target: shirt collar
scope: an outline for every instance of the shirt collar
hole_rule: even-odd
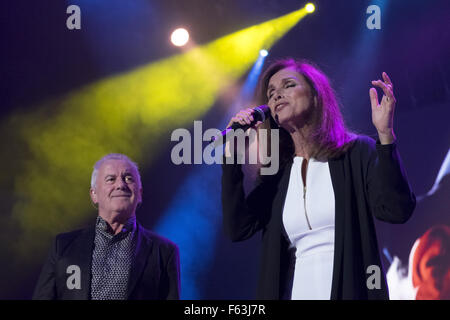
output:
[[[113,232],[110,226],[102,217],[98,216],[96,222],[96,230],[102,231],[108,233],[112,235],[114,233]],[[133,216],[129,218],[128,218],[119,234],[123,234],[128,233],[136,229],[136,218],[137,217]]]
[[[293,158],[293,162],[299,162],[301,163],[305,158],[303,157],[294,155]],[[320,161],[312,157],[307,161],[310,162],[318,162]]]

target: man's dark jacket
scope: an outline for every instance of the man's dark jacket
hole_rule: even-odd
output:
[[[416,201],[410,187],[398,153],[396,144],[382,145],[365,136],[359,136],[349,150],[340,157],[328,161],[335,198],[335,242],[331,299],[388,299],[388,290],[380,258],[373,218],[392,223],[405,223],[414,211]],[[258,299],[288,299],[292,280],[293,251],[288,249],[290,242],[282,224],[282,213],[288,186],[292,161],[282,166],[276,175],[264,179],[246,198],[243,187],[243,174],[240,164],[223,164],[222,189],[223,223],[226,232],[233,241],[241,241],[247,239],[257,232],[262,230],[262,253],[257,295]],[[372,276],[378,266],[380,272],[380,289],[372,287],[378,283]]]
[[[91,273],[92,256],[94,247],[95,225],[88,228],[58,235],[53,243],[52,247],[46,262],[43,267],[33,295],[33,299],[44,299],[85,300],[90,299]],[[128,300],[150,300],[179,299],[180,294],[179,263],[179,254],[178,247],[170,241],[144,228],[136,222],[136,247],[130,273],[128,285]],[[81,273],[81,289],[68,289],[73,286],[67,284],[68,279],[74,272],[67,268],[72,265],[79,266]]]

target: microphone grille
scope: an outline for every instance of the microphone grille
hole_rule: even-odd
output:
[[[258,117],[257,117],[259,121],[265,121],[265,120],[270,113],[270,110],[268,106],[266,105],[261,105],[257,107],[253,110],[257,111]]]

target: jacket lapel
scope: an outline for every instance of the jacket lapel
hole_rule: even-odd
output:
[[[341,158],[329,160],[329,166],[331,178],[335,196],[335,244],[333,268],[333,275],[331,295],[331,300],[340,299],[339,289],[343,280],[342,277],[342,265],[344,240],[345,200],[345,196],[344,192],[345,188],[345,174],[343,157],[339,157]]]
[[[130,276],[128,284],[128,297],[129,299],[134,290],[137,282],[139,279],[146,265],[152,246],[152,241],[145,232],[143,228],[137,223],[136,226],[136,244],[133,262],[130,272]]]
[[[283,172],[278,185],[278,189],[276,201],[276,209],[275,211],[278,215],[275,220],[281,224],[275,227],[279,230],[282,225],[282,215],[284,208],[285,200],[287,195],[287,191],[289,183],[292,165],[293,165],[293,161],[289,161],[291,162],[286,163],[283,169]],[[281,227],[282,232],[286,239],[290,239],[289,238],[284,228],[285,227]]]
[[[76,290],[72,290],[72,298],[78,300],[88,300],[90,297],[91,268],[93,248],[94,244],[95,226],[87,228],[83,231],[78,239],[73,243],[72,249],[71,256],[74,257],[74,262],[79,266],[81,275],[81,288]]]
[[[272,240],[273,242],[278,244],[278,259],[279,263],[277,266],[278,269],[276,283],[278,284],[270,299],[290,299],[290,294],[292,290],[292,283],[294,271],[293,259],[292,255],[293,251],[289,249],[290,240],[282,221],[282,217],[289,184],[293,160],[292,160],[285,164],[278,186],[275,211],[277,216],[275,220],[276,222],[276,228],[277,232],[275,234],[277,238]],[[286,295],[289,291],[289,297]]]

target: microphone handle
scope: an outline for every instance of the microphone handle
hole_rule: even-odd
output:
[[[267,115],[270,111],[269,112],[268,106],[264,105],[252,109],[254,110],[253,116],[254,120],[250,123],[250,125],[247,124],[243,125],[239,123],[236,122],[232,123],[232,125],[221,132],[220,136],[224,137],[232,130],[242,129],[244,132],[251,127],[252,127],[259,121],[263,121],[265,120]],[[217,137],[212,137],[210,141],[211,143],[217,141]]]

